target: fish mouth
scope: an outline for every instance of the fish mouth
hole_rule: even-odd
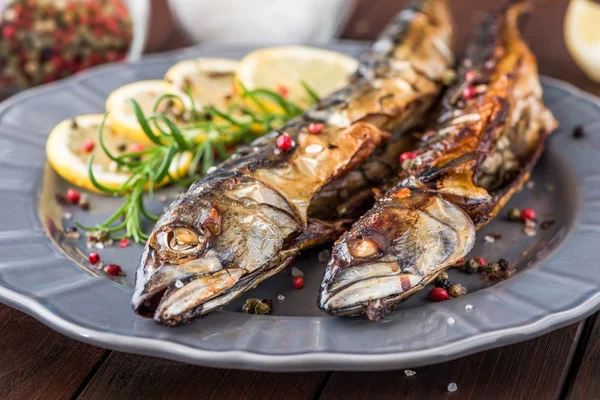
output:
[[[149,246],[144,253],[142,264],[148,275],[142,276],[136,276],[136,283],[134,293],[132,297],[132,306],[135,312],[140,316],[152,318],[159,324],[174,326],[187,322],[196,317],[209,313],[222,307],[241,295],[252,287],[280,271],[289,265],[297,255],[297,251],[282,252],[274,257],[264,268],[249,273],[240,267],[234,266],[224,266],[201,272],[189,272],[177,265],[168,264],[158,261],[156,250]],[[199,265],[200,258],[196,263],[195,268]]]
[[[328,314],[344,316],[363,314],[372,302],[379,301],[386,308],[388,303],[399,296],[405,295],[420,286],[424,285],[427,277],[412,273],[403,272],[398,264],[393,262],[377,262],[348,268],[343,270],[328,284],[323,285],[318,302],[320,308]]]
[[[455,205],[434,194],[414,192],[413,198],[389,204],[381,208],[360,227],[355,226],[336,243],[322,282],[317,306],[329,314],[343,316],[366,314],[369,319],[377,320],[391,310],[394,305],[403,301],[432,281],[448,267],[467,254],[474,245],[475,229],[470,218]]]

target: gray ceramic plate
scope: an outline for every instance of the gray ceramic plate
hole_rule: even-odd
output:
[[[93,196],[91,213],[73,211],[73,220],[61,219],[61,210],[53,195],[68,186],[45,164],[44,148],[47,135],[58,121],[81,114],[102,112],[107,93],[125,83],[162,76],[169,66],[180,60],[199,56],[242,57],[250,48],[203,47],[148,58],[139,63],[98,68],[62,82],[31,90],[9,99],[0,106],[0,299],[72,338],[107,348],[162,357],[209,366],[281,371],[330,369],[367,370],[411,367],[448,360],[474,352],[531,338],[581,319],[598,309],[600,304],[600,161],[600,101],[570,86],[550,79],[544,79],[544,99],[562,125],[553,135],[533,175],[535,186],[521,190],[508,206],[535,207],[541,221],[552,220],[556,223],[532,238],[522,234],[521,225],[499,217],[480,233],[473,255],[484,255],[489,261],[504,257],[517,266],[518,274],[497,284],[484,283],[479,275],[452,274],[451,279],[469,287],[469,295],[435,305],[426,301],[426,289],[402,305],[396,312],[376,324],[360,319],[335,318],[322,315],[314,304],[323,267],[317,260],[316,252],[307,254],[295,264],[305,272],[306,286],[301,290],[292,289],[290,272],[284,271],[244,297],[276,298],[284,294],[285,301],[275,301],[275,315],[257,316],[239,313],[243,298],[225,309],[175,329],[158,326],[152,321],[136,317],[129,304],[134,274],[141,247],[111,248],[100,251],[104,260],[121,264],[128,275],[114,280],[85,266],[84,243],[63,238],[62,227],[71,225],[74,219],[87,224],[105,217],[118,203],[118,199]],[[364,48],[363,44],[341,43],[332,48],[357,56]],[[588,137],[574,141],[570,132],[576,123],[584,126]],[[487,233],[500,233],[503,237],[492,244],[482,240]],[[156,202],[153,210],[160,211],[164,205]],[[469,313],[464,306],[475,306]]]

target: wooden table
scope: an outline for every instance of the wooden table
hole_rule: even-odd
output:
[[[600,321],[597,314],[585,320],[530,341],[484,352],[442,364],[416,369],[417,375],[408,378],[402,371],[364,373],[328,372],[294,373],[267,373],[204,368],[158,359],[105,350],[78,342],[56,333],[30,317],[0,304],[0,398],[34,399],[77,398],[130,398],[257,399],[363,399],[435,398],[450,395],[456,398],[600,398]],[[539,59],[541,73],[570,82],[589,92],[600,95],[600,85],[590,82],[571,60],[562,41],[562,17],[567,4],[567,0],[554,0],[540,7],[523,32]],[[371,39],[401,5],[402,1],[382,0],[361,0],[344,36],[357,39]],[[494,9],[496,1],[470,0],[452,0],[458,23],[458,43],[461,48],[470,27],[483,10]],[[458,384],[458,391],[452,394],[446,391],[450,381]]]

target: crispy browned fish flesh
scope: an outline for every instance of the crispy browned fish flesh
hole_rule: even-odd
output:
[[[519,1],[486,20],[475,33],[458,73],[459,80],[444,96],[442,109],[432,130],[425,133],[415,159],[406,164],[395,185],[344,235],[337,241],[323,279],[318,304],[323,311],[336,315],[353,315],[366,314],[369,319],[377,320],[397,304],[422,288],[448,267],[467,254],[474,244],[475,231],[490,221],[528,178],[543,149],[546,137],[558,124],[542,102],[536,60],[521,38],[517,28],[518,17],[530,9],[533,2]]]
[[[418,0],[399,14],[361,62],[359,69],[348,86],[326,98],[319,105],[277,131],[268,134],[234,155],[216,171],[197,182],[174,202],[158,222],[149,240],[136,275],[136,283],[132,302],[136,313],[152,317],[159,323],[175,325],[221,307],[289,264],[301,248],[319,241],[335,228],[318,221],[309,221],[307,210],[313,197],[324,187],[365,161],[374,150],[383,145],[389,135],[386,131],[395,126],[419,121],[437,97],[453,57],[449,47],[452,30],[446,0]],[[289,151],[277,149],[275,139],[284,132],[292,137],[295,143]],[[312,122],[323,122],[326,128],[318,135],[309,134],[306,127]]]

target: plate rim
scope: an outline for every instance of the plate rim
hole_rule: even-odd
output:
[[[507,345],[540,336],[552,330],[560,328],[587,317],[600,308],[600,291],[575,306],[561,312],[547,313],[528,324],[478,333],[471,337],[423,350],[371,354],[365,353],[343,353],[328,351],[282,354],[267,354],[245,350],[231,350],[223,351],[200,349],[163,339],[129,336],[93,329],[79,325],[46,308],[42,302],[4,286],[0,286],[0,301],[28,314],[53,329],[69,337],[90,344],[113,350],[160,357],[205,366],[272,371],[353,370],[387,370],[409,365],[414,367],[447,361],[483,350]],[[49,92],[63,85],[72,85],[98,71],[126,68],[136,64],[119,63],[112,65],[96,67],[61,81],[28,90],[11,97],[0,104],[0,113],[29,97]],[[175,56],[182,57],[194,51],[208,52],[229,49],[250,49],[250,46],[203,45],[143,57],[144,62],[159,62],[171,59]],[[600,106],[600,98],[586,92],[571,84],[555,78],[542,76],[541,81],[545,84],[559,88],[577,97]],[[364,47],[365,43],[356,41],[342,41],[328,45],[355,47],[359,44]]]

